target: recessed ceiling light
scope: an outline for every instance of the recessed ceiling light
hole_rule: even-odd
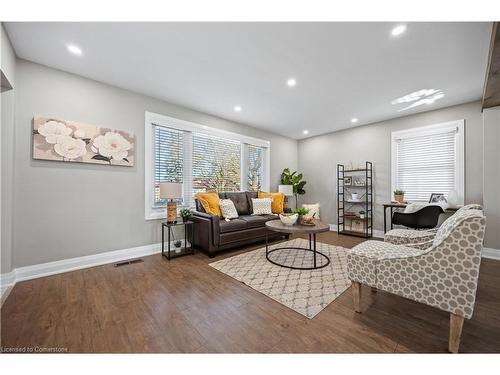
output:
[[[233,106],[235,107],[233,108],[235,112],[240,112],[242,111],[242,107],[239,105],[235,105],[237,106]]]
[[[406,25],[399,25],[395,27],[394,27],[391,32],[392,36],[398,36],[402,34],[406,31]]]
[[[307,130],[303,130],[303,134],[305,135],[309,134],[309,131]]]
[[[81,48],[73,44],[68,44],[67,47],[68,51],[75,55],[81,56],[82,54],[83,53]]]
[[[398,110],[398,112],[407,110],[421,105],[428,104],[432,104],[436,101],[444,97],[446,95],[439,89],[422,89],[390,101],[394,105],[406,103],[412,103],[404,108]]]
[[[357,123],[359,121],[358,118],[352,118],[351,121],[351,123]]]
[[[287,80],[287,84],[289,87],[293,87],[296,86],[297,82],[296,83],[296,79],[292,78],[290,78]]]

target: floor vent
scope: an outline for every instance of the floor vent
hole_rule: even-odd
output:
[[[143,262],[143,259],[133,259],[135,260],[130,260],[119,262],[115,264],[115,267],[118,267],[133,264]]]

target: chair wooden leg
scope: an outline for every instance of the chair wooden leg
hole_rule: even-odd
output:
[[[352,297],[353,295],[354,310],[359,313],[361,312],[360,302],[361,296],[361,284],[358,282],[352,281],[351,287]]]
[[[450,314],[450,318],[449,339],[449,344],[448,348],[449,352],[454,353],[458,353],[463,325],[464,321],[464,317],[451,313]]]

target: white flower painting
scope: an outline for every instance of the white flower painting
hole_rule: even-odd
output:
[[[42,117],[35,117],[33,121],[33,159],[50,160],[69,162],[77,162],[123,166],[134,166],[134,134],[125,131],[103,128],[93,125]]]

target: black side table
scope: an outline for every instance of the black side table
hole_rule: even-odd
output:
[[[185,222],[181,221],[177,221],[172,223],[162,222],[162,256],[164,256],[169,260],[178,257],[186,255],[190,255],[194,254],[193,242],[194,236],[194,222],[190,221]],[[179,253],[178,251],[171,252],[171,237],[173,237],[172,228],[176,226],[184,226],[184,247],[174,249],[180,249]],[[165,227],[167,230],[167,251],[165,251]],[[190,246],[187,248],[188,238]]]

